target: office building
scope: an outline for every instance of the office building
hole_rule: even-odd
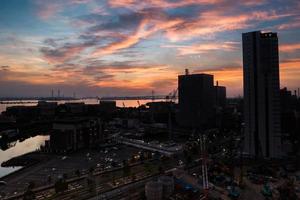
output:
[[[242,37],[243,41],[243,65],[244,87],[244,117],[245,127],[244,131],[245,135],[245,152],[256,157],[269,157],[274,158],[282,156],[281,146],[280,103],[279,63],[278,48],[278,40],[277,33],[263,33],[259,31],[254,32],[244,33]]]
[[[182,127],[193,128],[203,130],[208,127],[210,127],[213,120],[214,115],[215,111],[214,112],[215,100],[215,93],[213,75],[205,74],[189,74],[186,71],[186,75],[178,75],[178,81],[179,115],[179,123]]]
[[[215,90],[215,96],[216,106],[218,107],[225,108],[226,104],[226,87],[224,86],[219,86],[218,81],[217,82],[216,86],[214,86]]]
[[[50,141],[49,145],[52,152],[60,153],[73,152],[84,148],[88,148],[97,145],[104,140],[103,135],[103,130],[102,123],[99,118],[70,118],[68,119],[61,119],[54,121],[53,125],[53,129],[50,135]]]

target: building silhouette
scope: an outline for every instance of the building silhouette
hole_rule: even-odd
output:
[[[281,145],[280,105],[279,61],[278,48],[278,40],[277,33],[263,33],[259,31],[254,31],[256,32],[243,33],[242,37],[243,41],[243,65],[244,87],[244,100],[245,140],[245,152],[256,157],[278,157],[282,156]]]
[[[223,109],[226,105],[226,88],[225,86],[221,86],[218,84],[218,80],[216,86],[214,86],[215,90],[215,96],[216,106],[218,107],[222,107]]]
[[[179,124],[183,127],[191,128],[195,128],[201,130],[206,128],[210,126],[215,112],[214,108],[215,104],[215,91],[214,84],[213,75],[205,74],[190,74],[186,71],[186,75],[178,75],[178,82],[179,116]]]

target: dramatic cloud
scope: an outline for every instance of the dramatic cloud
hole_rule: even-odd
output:
[[[166,94],[177,87],[177,76],[187,68],[192,72],[210,73],[215,75],[215,80],[219,80],[221,84],[227,86],[230,96],[242,95],[242,70],[241,33],[258,30],[278,32],[279,37],[281,66],[281,85],[293,88],[298,87],[300,72],[299,57],[300,59],[299,22],[300,16],[299,11],[300,5],[299,1],[278,1],[256,0],[243,1],[225,0],[87,0],[50,0],[30,0],[20,4],[13,4],[9,1],[3,3],[11,4],[9,12],[1,12],[0,16],[2,20],[0,24],[0,89],[7,86],[6,94],[10,94],[14,91],[21,94],[16,85],[28,92],[22,85],[33,88],[38,94],[45,95],[40,88],[48,90],[52,86],[64,88],[72,93],[75,89],[78,95],[137,94],[151,93],[153,89],[158,94]]]
[[[80,43],[68,44],[70,43],[63,44],[65,45],[61,47],[57,47],[57,45],[53,40],[49,39],[48,39],[44,41],[50,45],[50,47],[42,47],[40,50],[46,60],[50,63],[61,63],[66,62],[73,58],[86,48],[94,45],[94,42],[92,41],[84,43]]]
[[[120,41],[111,43],[108,45],[95,51],[93,55],[95,56],[102,55],[111,54],[119,50],[130,47],[138,43],[140,40],[145,39],[158,32],[159,31],[167,29],[176,25],[180,23],[182,21],[180,20],[165,21],[161,22],[157,20],[145,19],[139,25],[135,32],[130,35],[129,35]]]
[[[158,0],[149,0],[145,1],[133,0],[109,0],[109,4],[113,7],[124,7],[129,8],[134,10],[138,10],[146,8],[150,8],[154,7],[161,8],[174,8],[181,7],[189,5],[206,5],[213,4],[219,2],[221,2],[221,0],[186,0],[182,1]]]
[[[263,21],[268,21],[290,16],[290,14],[284,14],[280,15],[273,11],[260,11],[249,13],[238,14],[230,15],[227,14],[226,10],[214,10],[212,11],[208,11],[201,13],[197,19],[192,20],[188,21],[184,21],[184,22],[167,30],[167,37],[172,41],[177,41],[185,39],[188,39],[199,36],[206,37],[211,37],[220,32],[228,31],[237,30],[253,27],[255,23]]]

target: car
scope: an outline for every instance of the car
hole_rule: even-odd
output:
[[[67,159],[67,156],[64,156],[60,159],[64,160]]]
[[[179,160],[178,163],[181,167],[184,163],[182,160]]]
[[[109,165],[104,168],[106,169],[111,169],[113,167]]]

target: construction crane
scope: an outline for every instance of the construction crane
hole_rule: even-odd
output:
[[[175,103],[178,91],[178,88],[169,93],[166,97],[166,101],[169,102],[167,101],[172,102],[174,101]]]
[[[141,105],[139,101],[140,100],[137,100],[138,106],[138,117],[140,122],[141,120],[141,115],[140,108],[141,110]]]
[[[177,92],[178,92],[178,88],[175,90],[174,90],[167,95],[166,98],[166,102],[169,102],[168,119],[168,126],[169,136],[169,140],[172,140],[173,139],[172,130],[172,118],[173,106],[173,102],[177,101],[176,100]]]

